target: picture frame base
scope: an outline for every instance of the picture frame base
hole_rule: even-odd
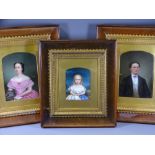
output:
[[[118,112],[117,115],[117,121],[122,122],[132,123],[136,123],[151,124],[155,124],[155,114],[149,114],[151,115],[146,114],[132,113]]]
[[[40,113],[36,113],[38,114],[33,115],[35,114],[26,115],[22,115],[18,116],[8,117],[0,118],[0,128],[5,127],[17,126],[29,124],[39,123],[40,121]]]
[[[113,121],[109,119],[97,118],[91,118],[91,121],[89,116],[89,118],[84,117],[86,118],[80,117],[82,118],[55,118],[49,119],[43,123],[42,127],[47,128],[52,128],[50,127],[55,128],[91,128],[89,127],[97,128],[110,127],[114,127],[116,126],[115,122],[111,122]],[[76,123],[73,123],[74,122]]]

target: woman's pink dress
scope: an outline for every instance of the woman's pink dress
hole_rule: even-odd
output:
[[[32,87],[34,84],[32,80],[30,79],[25,80],[21,82],[17,82],[11,79],[8,84],[9,85],[7,85],[9,89],[14,89],[16,92],[16,96],[21,96],[19,95],[26,91],[28,87]],[[23,96],[22,95],[22,99],[31,99],[38,98],[39,96],[38,92],[37,92],[34,90],[31,91],[31,92]]]

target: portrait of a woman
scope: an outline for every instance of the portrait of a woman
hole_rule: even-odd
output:
[[[13,65],[15,73],[15,76],[12,77],[7,84],[7,89],[6,100],[16,100],[27,99],[31,99],[38,98],[39,96],[38,92],[37,91],[33,89],[34,83],[29,76],[25,75],[24,72],[24,63],[20,62],[15,62]],[[10,98],[9,99],[9,94],[12,94],[12,97]]]

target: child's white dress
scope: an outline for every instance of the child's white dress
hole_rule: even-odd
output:
[[[86,88],[82,85],[77,85],[73,84],[75,85],[70,86],[68,89],[70,93],[71,94],[67,96],[66,100],[81,100],[80,96],[85,94],[86,92]]]

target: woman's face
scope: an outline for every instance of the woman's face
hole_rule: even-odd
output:
[[[22,73],[22,68],[21,64],[18,63],[14,65],[16,66],[14,67],[15,69],[15,73],[18,75]]]
[[[82,80],[82,77],[79,75],[75,75],[74,80],[76,85],[77,84],[81,84]]]

